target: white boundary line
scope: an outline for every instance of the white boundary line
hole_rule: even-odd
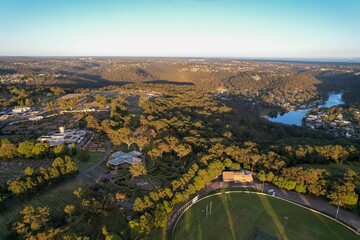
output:
[[[177,215],[177,219],[175,223],[172,231],[172,235],[171,239],[174,239],[175,228],[176,228],[178,222],[181,218],[184,213],[192,206],[196,203],[205,199],[209,197],[213,197],[212,196],[223,194],[220,192],[216,193],[214,193],[206,196],[197,200],[196,202],[191,204],[183,210],[181,214],[178,217]]]
[[[240,193],[246,193],[260,195],[275,198],[295,205],[301,207],[305,209],[323,216],[340,224],[353,232],[360,237],[360,233],[342,222],[323,213],[316,210],[289,200],[281,198],[277,196],[273,196],[268,194],[256,192],[248,191],[241,191],[235,190],[233,191],[218,192],[210,194],[199,199],[194,203],[192,203],[187,207],[184,209],[182,213],[178,216],[176,221],[173,227],[171,239],[174,240],[174,235],[176,227],[183,214],[191,207],[196,203],[203,200],[214,196],[223,194]]]

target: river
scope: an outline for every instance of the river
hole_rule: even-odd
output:
[[[269,118],[269,121],[293,125],[301,126],[303,117],[306,117],[307,112],[311,110],[312,109],[302,109],[300,110],[293,110],[283,114],[279,114],[275,117],[273,118]],[[323,104],[318,106],[318,108],[322,108],[325,107],[329,108],[338,105],[344,104],[344,102],[342,99],[342,93],[329,93],[328,100]]]

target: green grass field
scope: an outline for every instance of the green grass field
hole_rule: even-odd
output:
[[[216,240],[221,239],[249,239],[254,240],[287,239],[291,240],[296,239],[306,239],[343,240],[360,239],[357,235],[350,230],[334,221],[316,213],[287,202],[267,196],[245,193],[231,193],[212,196],[196,203],[187,211],[183,214],[176,227],[174,237],[175,240],[185,239],[190,240],[212,239]],[[211,213],[206,219],[206,207],[210,211],[211,204]]]
[[[65,206],[73,201],[75,197],[72,193],[76,188],[85,186],[81,178],[77,178],[66,181],[64,184],[60,184],[40,194],[35,196],[30,200],[26,202],[21,203],[16,203],[11,206],[4,209],[0,210],[0,239],[5,239],[9,233],[8,224],[12,222],[23,208],[28,205],[39,206],[46,206],[50,207],[52,216],[58,216],[63,214],[63,210]]]
[[[89,160],[84,162],[78,161],[76,156],[74,157],[73,158],[77,165],[78,165],[79,171],[86,169],[92,166],[97,162],[100,161],[104,154],[103,152],[89,152]]]

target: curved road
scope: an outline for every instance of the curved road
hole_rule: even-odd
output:
[[[98,174],[100,173],[91,174],[91,173],[96,171],[99,166],[105,161],[107,160],[111,153],[111,143],[108,137],[106,136],[104,136],[105,146],[105,151],[103,156],[100,161],[97,162],[92,166],[79,172],[78,177],[82,178],[85,181],[90,184],[94,184],[97,183],[97,180],[91,177],[90,175],[100,175],[101,178],[102,173]]]
[[[289,200],[308,207],[323,213],[334,218],[336,217],[337,206],[331,205],[328,200],[323,198],[309,195],[301,194],[292,191],[288,191],[284,189],[281,189],[271,185],[265,185],[264,192],[268,192],[269,189],[273,189],[278,197]],[[338,220],[353,228],[358,232],[360,231],[360,216],[353,213],[343,208],[340,208],[337,219]],[[256,184],[257,189],[262,189],[262,184]]]

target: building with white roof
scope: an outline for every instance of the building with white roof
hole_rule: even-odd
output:
[[[136,163],[142,162],[142,157],[141,159],[142,153],[138,151],[132,151],[128,153],[123,152],[121,151],[117,151],[119,152],[114,152],[109,158],[107,162],[107,166],[117,169],[120,165],[123,168],[125,168]]]
[[[34,117],[30,117],[29,120],[32,121],[39,121],[43,119],[43,116],[36,116]]]
[[[28,107],[15,106],[13,110],[11,111],[14,113],[24,113],[30,111],[31,109],[32,108]]]
[[[87,132],[82,130],[77,131],[75,130],[67,130],[66,132],[64,127],[60,127],[59,130],[61,130],[57,133],[55,133],[47,135],[40,136],[37,140],[41,142],[47,142],[52,146],[56,146],[62,144],[68,144],[77,143],[81,142],[84,138],[86,136]]]

